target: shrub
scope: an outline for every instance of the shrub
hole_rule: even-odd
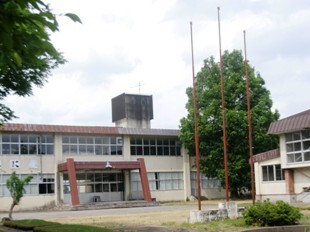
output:
[[[291,206],[287,203],[283,201],[278,201],[272,204],[268,199],[263,202],[258,202],[254,205],[249,207],[243,212],[243,216],[247,225],[271,226],[275,226],[292,225],[297,224],[300,219],[301,219],[302,215],[299,209],[295,207]]]

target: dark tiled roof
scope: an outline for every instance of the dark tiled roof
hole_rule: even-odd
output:
[[[117,135],[150,135],[173,136],[177,136],[179,132],[178,130],[158,129],[133,128],[123,128],[113,127],[91,126],[78,126],[58,125],[54,125],[32,124],[22,124],[8,123],[3,125],[3,126],[0,130],[2,132],[19,132],[52,133],[57,133],[88,134],[94,134]]]
[[[270,134],[280,134],[307,129],[310,129],[310,109],[305,111],[291,116],[277,121],[270,124],[270,126],[268,132]]]
[[[279,149],[275,149],[273,150],[272,150],[265,152],[257,154],[253,156],[253,162],[258,162],[266,160],[274,159],[275,158],[280,157],[280,151]]]

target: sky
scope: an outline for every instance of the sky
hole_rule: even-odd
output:
[[[310,0],[240,0],[236,1],[224,0],[102,0],[50,0],[50,8],[57,14],[72,12],[78,15],[83,23],[74,23],[66,17],[58,16],[60,31],[51,35],[52,42],[57,49],[62,52],[68,62],[53,71],[44,86],[40,88],[35,87],[32,96],[26,97],[9,96],[4,103],[14,110],[18,118],[9,122],[18,123],[99,126],[112,126],[111,99],[123,93],[153,95],[154,118],[151,122],[152,128],[178,129],[181,118],[187,115],[185,105],[187,101],[186,88],[192,87],[192,72],[190,34],[190,20],[193,25],[194,60],[195,74],[202,68],[203,60],[211,56],[219,61],[218,16],[217,7],[220,7],[222,50],[244,50],[243,30],[246,30],[247,57],[250,63],[266,82],[265,87],[270,91],[273,102],[273,111],[277,109],[282,119],[310,108],[310,45]]]

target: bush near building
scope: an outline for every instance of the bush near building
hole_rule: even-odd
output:
[[[269,199],[262,202],[258,202],[254,205],[247,208],[246,209],[243,214],[245,221],[247,225],[270,226],[277,226],[294,225],[298,223],[302,216],[302,214],[298,208],[292,206],[285,202],[280,200],[275,202],[276,203],[271,203]]]

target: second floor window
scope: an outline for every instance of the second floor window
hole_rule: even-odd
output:
[[[121,137],[117,137],[107,136],[103,137],[99,136],[77,136],[74,135],[70,136],[63,136],[62,139],[63,154],[78,155],[122,155],[123,149],[123,142]]]
[[[309,162],[310,160],[310,130],[305,130],[303,131],[302,131],[286,134],[285,137],[286,146],[287,160],[288,163],[294,163]]]
[[[181,156],[181,145],[180,141],[175,138],[146,138],[134,137],[130,139],[130,143],[131,155],[156,156]]]
[[[52,135],[48,135],[26,134],[2,134],[1,137],[1,154],[22,155],[47,155],[54,154],[54,136]]]

